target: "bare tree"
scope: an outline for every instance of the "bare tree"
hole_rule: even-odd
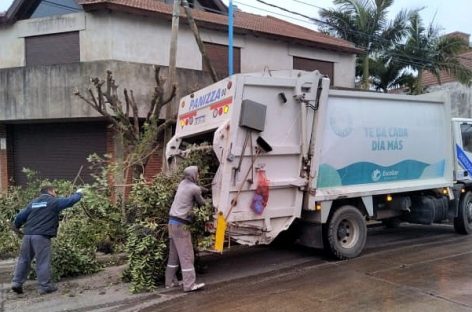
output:
[[[175,118],[168,119],[163,122],[159,122],[159,114],[162,107],[173,99],[176,93],[176,87],[174,83],[169,94],[164,94],[164,88],[165,80],[160,77],[160,67],[154,65],[154,76],[156,85],[154,89],[147,114],[140,115],[139,109],[146,106],[137,104],[132,90],[123,89],[124,101],[124,106],[118,95],[118,86],[110,70],[108,70],[106,80],[102,80],[97,77],[91,79],[92,84],[88,89],[87,96],[83,95],[77,90],[73,93],[78,97],[107,119],[112,124],[114,129],[122,136],[125,155],[123,162],[125,166],[124,177],[127,178],[131,169],[133,179],[137,179],[144,171],[145,166],[150,157],[157,148],[157,140],[164,130],[175,123]]]

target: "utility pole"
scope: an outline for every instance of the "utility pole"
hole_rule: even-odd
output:
[[[233,8],[233,4],[232,0],[229,0],[228,21],[228,76],[234,75],[233,74],[234,70],[233,69],[233,25],[234,19]]]
[[[180,0],[174,0],[173,10],[172,17],[172,24],[171,37],[169,57],[169,71],[167,83],[167,92],[171,92],[173,85],[175,85],[176,71],[176,66],[177,42],[179,27],[180,4]]]
[[[174,0],[172,19],[171,40],[170,45],[169,58],[169,62],[168,75],[166,89],[166,94],[171,94],[173,87],[177,85],[176,80],[176,69],[177,47],[177,42],[179,26],[180,4],[180,0]],[[172,101],[167,103],[165,111],[165,119],[168,120],[172,118]],[[165,128],[164,139],[164,147],[172,136],[172,127]],[[164,154],[163,157],[163,168],[166,172],[169,169]]]

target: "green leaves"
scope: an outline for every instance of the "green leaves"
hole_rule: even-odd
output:
[[[128,254],[129,267],[124,274],[124,279],[131,281],[130,290],[134,293],[155,290],[159,281],[164,276],[165,270],[167,251],[166,238],[163,234],[167,232],[167,226],[154,224],[150,222],[139,222],[141,223],[129,226],[127,232],[127,239],[126,250]]]
[[[95,260],[95,248],[82,248],[71,241],[63,240],[58,239],[53,242],[52,264],[53,272],[53,277],[56,281],[64,277],[70,277],[90,274],[98,272],[101,268],[101,265]]]
[[[218,162],[211,148],[205,144],[197,146],[189,146],[187,156],[173,173],[159,173],[151,183],[141,178],[134,184],[126,202],[112,201],[113,188],[110,184],[110,177],[118,170],[122,170],[107,157],[103,158],[93,155],[89,156],[89,160],[96,173],[94,183],[90,185],[83,185],[85,195],[81,201],[72,208],[66,209],[62,214],[58,236],[53,242],[52,265],[55,279],[93,273],[101,269],[95,258],[97,247],[106,244],[115,251],[124,248],[128,256],[129,265],[123,275],[123,279],[130,282],[130,291],[135,292],[152,291],[157,287],[164,276],[168,250],[168,234],[167,230],[168,214],[178,185],[183,177],[183,169],[191,165],[199,166],[201,185],[211,189],[211,182],[218,166]],[[78,187],[67,181],[48,181],[40,179],[33,171],[26,170],[29,179],[27,187],[11,187],[8,193],[0,195],[0,256],[17,256],[20,241],[10,229],[10,224],[17,212],[36,196],[42,184],[53,184],[57,189],[58,195],[63,196],[71,193]],[[190,226],[196,251],[209,248],[213,242],[213,238],[205,232],[205,223],[213,219],[213,208],[211,204],[211,194],[206,194],[207,198],[204,206],[194,209],[194,223]],[[122,206],[126,209],[126,221],[122,217]]]
[[[108,239],[113,238],[115,244],[119,244],[120,237],[124,236],[119,223],[120,217],[119,211],[106,196],[107,192],[98,191],[101,182],[107,180],[100,177],[94,185],[84,187],[93,191],[88,192],[84,199],[73,207],[65,210],[61,215],[61,221],[59,226],[58,237],[53,240],[53,250],[52,259],[53,275],[56,280],[65,277],[75,276],[97,272],[100,267],[95,258],[95,253],[99,244]],[[38,196],[40,186],[46,184],[53,184],[59,196],[66,196],[72,193],[76,187],[69,181],[60,180],[52,181],[40,179],[34,171],[24,169],[28,179],[28,184],[24,187],[14,186],[10,187],[7,193],[0,194],[0,256],[5,257],[17,257],[20,243],[19,239],[10,229],[10,225],[18,211],[23,208],[34,198]],[[103,219],[104,214],[109,218]],[[103,175],[108,174],[103,170]]]

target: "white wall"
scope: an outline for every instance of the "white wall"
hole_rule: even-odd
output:
[[[18,28],[16,24],[15,25],[6,27],[0,27],[0,68],[7,68],[24,66],[25,61],[24,60],[24,39],[19,37],[18,36]]]
[[[133,62],[162,65],[168,65],[169,61],[169,53],[171,26],[169,22],[149,17],[138,17],[124,13],[110,12],[112,13],[87,14],[87,27],[85,31],[81,32],[81,61],[85,62],[110,59]],[[201,58],[192,33],[185,26],[180,25],[177,50],[177,67],[200,70],[201,68]]]
[[[86,13],[82,12],[73,14],[20,21],[10,28],[0,28],[0,40],[8,49],[0,49],[0,68],[24,66],[24,36],[28,36],[67,31],[80,31],[81,62],[86,62],[104,60],[117,60],[131,62],[162,65],[167,65],[169,61],[169,52],[171,25],[168,21],[153,17],[147,17],[115,12]],[[273,70],[293,69],[293,56],[315,59],[334,63],[334,85],[345,87],[354,87],[355,61],[355,56],[351,54],[344,54],[302,46],[291,45],[284,41],[253,36],[249,35],[235,35],[234,46],[241,48],[241,72],[248,72],[262,71],[266,68]],[[180,25],[177,52],[177,67],[198,70],[202,70],[202,62],[201,55],[192,33],[187,25]],[[227,34],[222,32],[200,29],[203,41],[227,45]]]
[[[86,62],[102,60],[108,60],[112,59],[111,42],[112,31],[110,14],[104,13],[98,14],[86,14],[86,28],[80,32],[80,58],[82,62]]]
[[[255,38],[251,36],[247,40],[247,47],[241,50],[241,59],[245,61],[241,65],[241,70],[244,72],[253,72],[262,71],[266,68],[270,70],[293,69],[293,63],[292,58],[288,53],[288,43],[281,41],[270,40],[261,38]]]
[[[450,99],[451,107],[451,113],[452,117],[468,118],[472,118],[472,105],[471,107],[472,99],[472,87],[466,86],[461,84],[457,82],[450,82],[440,85],[432,86],[428,87],[427,91],[430,92],[446,91]]]
[[[263,71],[266,67],[272,70],[293,69],[293,56],[315,59],[334,63],[334,85],[344,87],[354,87],[355,69],[355,55],[340,53],[303,46],[290,46],[287,42],[248,35],[235,35],[234,46],[241,48],[241,72],[252,72]],[[112,40],[110,44],[112,58],[118,60],[163,65],[167,65],[169,61],[169,50],[171,25],[168,21],[164,21],[148,17],[141,17],[137,19],[132,15],[117,13],[110,13],[112,17],[108,25]],[[192,32],[186,25],[180,25],[178,38],[177,55],[177,67],[199,70],[202,70],[202,62],[200,53]],[[202,41],[227,45],[227,33],[205,29],[200,29]],[[107,38],[97,38],[97,31],[92,31],[89,36],[91,41],[107,42]],[[92,22],[103,23],[101,18],[87,18],[87,29],[92,26]],[[96,56],[81,61],[99,60],[101,52],[97,51]],[[104,25],[97,26],[100,30]]]

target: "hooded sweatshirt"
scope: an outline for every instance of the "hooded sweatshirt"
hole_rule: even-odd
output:
[[[184,175],[184,179],[180,182],[173,202],[169,214],[172,217],[176,217],[187,221],[191,221],[191,216],[190,214],[194,203],[200,206],[204,204],[204,200],[201,194],[201,188],[196,184],[198,172],[198,166],[189,166],[183,171]]]

